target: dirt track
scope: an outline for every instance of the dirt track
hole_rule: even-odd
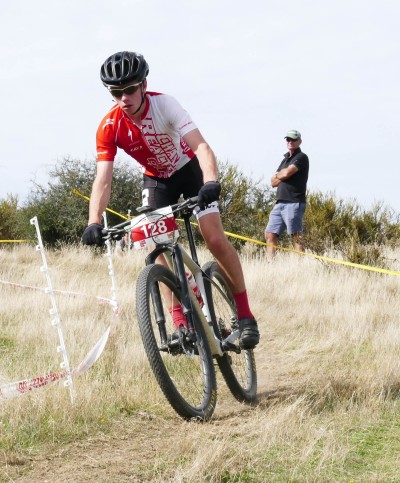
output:
[[[3,470],[0,474],[0,481],[6,481],[54,483],[102,482],[113,483],[147,481],[165,481],[174,479],[174,467],[169,472],[165,467],[165,461],[170,453],[172,445],[191,429],[193,425],[204,426],[200,423],[188,423],[173,415],[166,420],[151,414],[142,412],[113,422],[111,430],[63,447],[50,446],[39,454],[32,455],[22,454],[7,455],[3,454],[1,464]],[[247,406],[237,403],[226,390],[223,382],[219,379],[219,399],[213,420],[207,424],[207,431],[223,431],[223,427],[230,428],[254,417],[254,410]],[[259,403],[261,407],[266,405],[267,398],[274,396],[268,393],[267,380],[271,381],[270,365],[271,354],[268,356],[263,348],[267,343],[265,336],[256,351]],[[277,364],[276,357],[273,364]]]

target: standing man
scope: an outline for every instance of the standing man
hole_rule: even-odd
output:
[[[217,165],[214,153],[189,115],[173,97],[160,93],[147,91],[147,76],[150,68],[143,56],[135,52],[123,51],[114,54],[107,58],[101,67],[100,74],[102,83],[106,87],[116,103],[101,121],[97,131],[97,171],[91,194],[88,225],[82,236],[82,243],[102,245],[102,215],[110,200],[114,159],[118,148],[122,149],[143,167],[143,205],[156,209],[176,203],[182,194],[185,198],[198,196],[198,210],[196,214],[203,238],[225,275],[232,290],[238,311],[239,325],[239,345],[245,349],[253,349],[259,342],[258,326],[249,306],[244,278],[239,256],[224,234],[218,207],[218,203],[221,187],[218,181]],[[180,308],[175,306],[170,309],[174,312]]]
[[[306,191],[309,169],[309,160],[307,155],[301,151],[300,147],[302,140],[300,132],[296,130],[289,130],[285,137],[287,144],[288,150],[279,166],[277,172],[271,177],[271,184],[273,188],[277,188],[276,203],[270,214],[269,220],[265,232],[265,238],[267,243],[274,246],[267,246],[267,253],[270,258],[274,257],[276,250],[275,248],[278,238],[286,229],[288,234],[292,236],[297,251],[304,251],[303,241],[302,243],[303,219],[306,207]]]

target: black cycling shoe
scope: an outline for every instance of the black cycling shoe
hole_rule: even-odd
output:
[[[254,318],[250,319],[251,318],[244,318],[239,321],[239,344],[240,348],[245,349],[253,349],[259,342],[260,336],[257,323]]]

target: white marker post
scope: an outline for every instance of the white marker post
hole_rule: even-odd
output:
[[[131,250],[131,232],[128,232],[128,249],[127,249],[129,253]],[[131,219],[131,209],[128,209],[128,219]]]
[[[111,289],[112,295],[111,299],[112,301],[111,303],[114,317],[118,317],[119,308],[116,295],[117,288],[116,287],[116,279],[113,265],[112,256],[111,242],[108,238],[106,241],[108,264],[108,271],[111,281]],[[104,227],[107,229],[108,227],[106,212],[103,212]]]
[[[51,301],[52,308],[48,311],[52,317],[51,325],[57,328],[60,345],[57,348],[57,352],[62,354],[63,361],[60,363],[60,367],[65,370],[67,375],[64,384],[65,387],[69,387],[71,400],[72,404],[74,402],[75,396],[69,361],[64,339],[61,323],[61,321],[57,307],[49,272],[42,240],[37,217],[35,217],[30,220],[31,224],[35,226],[38,240],[38,245],[36,246],[36,250],[41,252],[43,264],[40,271],[45,274],[47,281],[47,288],[45,289],[45,293],[49,294]]]

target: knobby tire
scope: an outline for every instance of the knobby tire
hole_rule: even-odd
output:
[[[209,420],[214,412],[217,397],[215,369],[211,352],[205,333],[197,314],[193,310],[193,317],[197,341],[186,352],[180,348],[177,352],[169,351],[162,343],[160,332],[160,327],[164,328],[169,337],[176,329],[168,309],[168,304],[174,296],[174,304],[181,301],[181,294],[177,279],[173,272],[161,264],[153,264],[147,266],[141,271],[137,280],[136,293],[136,301],[137,315],[143,344],[152,370],[163,393],[175,411],[182,417],[186,419]],[[162,313],[162,321],[157,324],[154,305],[158,305],[158,313]],[[151,295],[157,293],[162,296]]]
[[[217,362],[223,377],[228,387],[233,395],[238,401],[249,403],[255,401],[257,392],[257,378],[255,358],[253,350],[241,350],[240,354],[230,351],[225,352],[223,356],[217,357]],[[203,270],[209,278],[215,282],[226,296],[224,297],[214,285],[204,277],[206,294],[209,305],[215,333],[221,340],[234,330],[232,326],[232,322],[237,321],[236,305],[232,293],[226,280],[223,275],[219,266],[216,262],[208,262],[203,266]]]

